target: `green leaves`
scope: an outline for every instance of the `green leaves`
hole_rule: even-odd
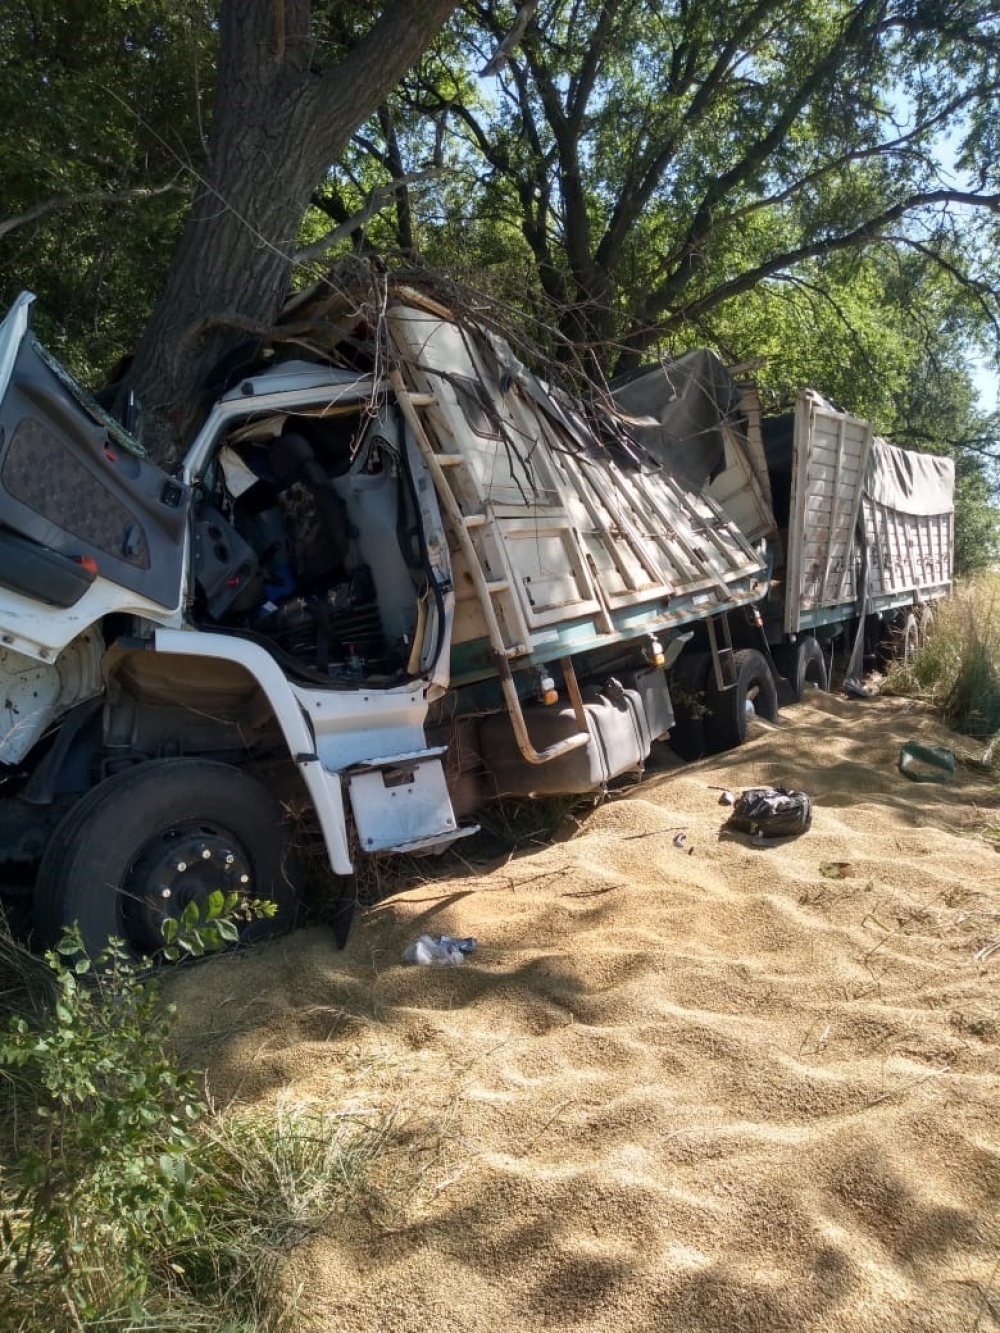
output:
[[[247,899],[238,893],[216,890],[209,893],[203,903],[193,900],[185,904],[179,918],[164,917],[161,924],[165,944],[163,955],[168,961],[175,961],[182,957],[198,957],[217,952],[239,941],[239,922],[248,922],[260,917],[273,918],[277,911],[277,904],[270,900],[258,899]]]
[[[195,1235],[204,1221],[204,1199],[211,1191],[203,1166],[203,1150],[192,1130],[209,1110],[194,1075],[178,1065],[171,1042],[175,1014],[148,973],[132,963],[121,941],[114,941],[93,961],[86,956],[79,930],[73,927],[45,957],[55,981],[51,1001],[34,1021],[20,1015],[9,1018],[0,1041],[0,1090],[13,1100],[0,1124],[12,1125],[16,1138],[4,1156],[14,1163],[0,1178],[0,1274],[11,1272],[25,1301],[43,1300],[49,1288],[65,1293],[83,1316],[109,1293],[110,1304],[141,1297],[149,1278],[145,1255],[153,1251],[169,1253],[178,1242]],[[198,957],[237,942],[240,923],[276,912],[276,904],[216,890],[163,923],[168,957]]]
[[[0,1242],[0,1268],[12,1271],[26,1291],[42,1291],[53,1283],[66,1293],[83,1312],[94,1300],[93,1273],[106,1265],[109,1280],[136,1294],[146,1285],[142,1251],[165,1225],[178,1235],[193,1233],[200,1220],[198,1149],[188,1126],[207,1111],[193,1076],[177,1067],[170,1045],[173,1018],[152,981],[142,978],[115,943],[97,959],[91,977],[78,930],[73,929],[46,956],[56,982],[55,998],[37,1022],[13,1017],[0,1037],[0,1070],[18,1071],[9,1089],[21,1113],[10,1122],[18,1127],[11,1167],[2,1180],[5,1226]],[[153,1169],[156,1162],[169,1164],[169,1174]]]
[[[0,245],[0,297],[4,306],[25,286],[40,293],[39,332],[84,381],[99,378],[137,339],[177,237],[191,184],[188,172],[201,158],[199,126],[208,119],[215,41],[214,5],[198,0],[145,0],[139,5],[100,0],[84,5],[37,5],[11,0],[0,17],[0,116],[10,143],[0,162],[0,220],[25,219]]]

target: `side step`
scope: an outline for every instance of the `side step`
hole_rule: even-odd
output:
[[[370,854],[389,852],[411,853],[443,848],[478,831],[478,826],[458,828],[441,760],[448,747],[435,748],[373,758],[351,766],[340,776],[346,782],[361,850]]]
[[[344,770],[345,777],[380,770],[386,770],[402,766],[411,766],[430,760],[439,760],[447,751],[447,745],[425,749],[409,751],[387,756],[379,756],[356,762]]]
[[[455,842],[478,833],[480,829],[480,825],[471,825],[440,835],[430,835],[379,849],[368,849],[371,853],[414,854],[431,851],[443,851]]]

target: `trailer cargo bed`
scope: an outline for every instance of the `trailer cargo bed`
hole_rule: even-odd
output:
[[[488,629],[477,587],[485,584],[502,627],[507,657],[527,662],[562,656],[684,625],[756,600],[764,591],[767,563],[713,498],[686,485],[667,468],[600,437],[602,422],[586,421],[581,406],[552,390],[519,364],[504,343],[442,317],[440,310],[400,303],[389,308],[387,321],[415,403],[419,405],[441,484],[450,488],[469,541],[459,541],[452,522],[451,543],[457,602],[453,635],[453,680],[496,668],[487,648]]]

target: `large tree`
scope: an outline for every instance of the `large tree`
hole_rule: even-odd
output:
[[[58,0],[11,0],[0,9],[0,106],[10,133],[0,167],[0,283],[8,299],[25,280],[37,286],[43,331],[86,378],[138,344],[133,373],[161,448],[176,449],[198,416],[198,392],[233,342],[270,325],[291,278],[312,278],[330,247],[307,244],[333,223],[343,246],[389,248],[480,284],[538,316],[551,350],[589,348],[591,369],[612,374],[645,355],[708,341],[735,362],[766,353],[765,379],[778,395],[809,381],[894,429],[908,426],[894,406],[926,343],[950,371],[995,324],[997,311],[997,7],[981,0],[700,0],[469,0],[404,79],[402,95],[389,89],[442,24],[448,3],[366,5],[360,0]],[[944,173],[942,143],[949,132],[949,178]]]
[[[143,400],[147,445],[167,459],[181,447],[198,418],[211,369],[249,330],[268,329],[287,294],[302,220],[314,193],[358,126],[377,109],[455,9],[455,0],[277,0],[146,0],[125,6],[118,0],[63,0],[53,6],[16,0],[0,9],[0,102],[9,131],[0,237],[20,248],[25,270],[45,273],[48,296],[61,286],[93,302],[97,269],[116,271],[119,305],[133,300],[143,319],[119,321],[137,335],[138,347],[122,389],[134,386]],[[156,213],[137,217],[134,205],[160,200]],[[59,252],[47,268],[43,260],[55,236]],[[151,289],[159,293],[150,319],[147,303]]]
[[[665,338],[691,342],[714,314],[767,284],[801,277],[822,286],[825,262],[836,255],[882,247],[929,256],[979,299],[983,323],[997,327],[1000,105],[1000,7],[985,0],[682,0],[545,0],[519,7],[508,0],[469,0],[462,36],[465,68],[481,66],[520,12],[524,35],[491,81],[456,81],[450,61],[426,61],[407,83],[410,107],[448,122],[459,140],[455,169],[478,175],[477,187],[463,196],[471,222],[486,192],[493,215],[517,223],[523,256],[569,345],[590,344],[598,370],[622,372]]]
[[[222,0],[214,109],[208,134],[208,156],[158,304],[144,332],[128,382],[142,397],[156,451],[166,455],[184,440],[201,409],[200,395],[212,366],[249,330],[268,328],[288,291],[299,229],[313,193],[360,123],[383,102],[408,67],[416,60],[455,7],[454,0],[386,0],[373,24],[364,22],[371,7],[361,4],[314,4],[307,0]]]

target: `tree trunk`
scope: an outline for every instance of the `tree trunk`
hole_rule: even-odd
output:
[[[173,461],[187,444],[219,388],[211,373],[247,337],[270,328],[288,291],[297,234],[314,189],[360,123],[372,113],[454,10],[456,0],[397,0],[383,5],[379,19],[336,68],[316,72],[309,0],[224,0],[214,117],[210,137],[210,157],[169,270],[161,298],[146,329],[122,392],[133,387],[143,404],[145,446],[161,461]]]

